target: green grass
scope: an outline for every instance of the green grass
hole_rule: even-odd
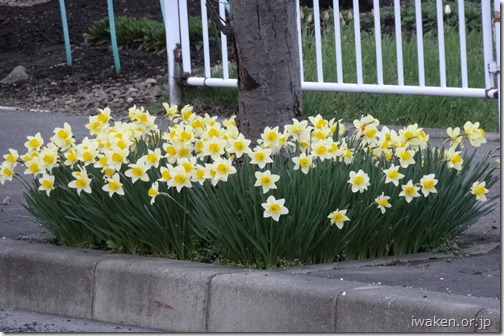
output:
[[[311,116],[319,113],[326,118],[337,117],[349,121],[368,113],[379,119],[383,124],[402,125],[416,122],[423,127],[437,127],[462,126],[467,120],[478,121],[486,131],[495,131],[497,127],[497,101],[491,99],[380,94],[323,92],[305,91],[303,95],[303,112],[305,116]],[[238,90],[226,88],[185,87],[183,91],[185,103],[194,105],[197,110],[210,113],[216,111],[225,114],[234,113],[237,108]],[[467,34],[468,72],[469,87],[479,88],[484,87],[484,72],[481,33],[470,30]],[[460,86],[461,82],[458,32],[454,28],[446,27],[445,40],[447,79],[448,86]],[[439,63],[437,37],[430,32],[424,35],[425,82],[429,86],[439,86]],[[356,83],[355,45],[352,27],[347,26],[342,29],[343,72],[345,83]],[[361,36],[363,61],[363,73],[364,83],[376,83],[376,65],[375,42],[373,33],[362,32]],[[384,84],[397,84],[396,48],[394,36],[383,35],[382,39]],[[418,85],[418,73],[416,36],[408,40],[403,39],[404,80],[406,85]],[[336,82],[335,42],[333,29],[327,29],[322,38],[324,81]],[[305,29],[303,40],[304,73],[306,81],[316,81],[316,66],[315,45],[313,35]],[[221,75],[219,71],[215,71],[215,76]],[[197,76],[202,74],[192,73]]]

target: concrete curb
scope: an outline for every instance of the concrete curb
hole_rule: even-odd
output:
[[[141,257],[23,242],[5,239],[0,242],[0,306],[114,323],[122,323],[166,331],[185,332],[339,332],[362,331],[368,332],[465,331],[480,331],[482,323],[492,323],[485,331],[501,331],[500,301],[398,287],[380,286],[363,283],[310,277],[302,274],[288,274],[284,272],[235,269],[206,264],[157,258]],[[423,319],[424,326],[412,326],[414,319]]]

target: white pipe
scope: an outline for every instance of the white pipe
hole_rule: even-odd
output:
[[[369,84],[363,84],[343,83],[345,84],[333,83],[303,82],[301,86],[304,91],[332,91],[343,92],[366,93],[401,94],[416,95],[439,96],[482,98],[486,97],[485,89],[476,89],[468,88],[464,89],[453,87],[434,87],[428,86],[424,87],[412,86],[381,85]],[[237,88],[237,79],[229,79],[194,77],[187,78],[187,85],[218,87]]]
[[[496,53],[497,71],[498,69],[497,76],[498,100],[498,130],[501,130],[500,126],[501,118],[501,98],[500,81],[501,77],[500,72],[501,48],[501,31],[500,16],[501,10],[500,5],[500,1],[494,0],[494,13],[497,18],[497,15],[500,19],[495,21],[495,33]]]
[[[182,57],[182,66],[183,72],[187,73],[191,73],[190,45],[189,34],[189,29],[187,5],[187,0],[178,0],[179,4],[180,28],[181,41]]]
[[[201,0],[201,9],[203,37],[204,64],[204,69],[205,77],[211,77],[210,59],[209,48],[208,24],[208,18],[206,6],[206,0]]]
[[[490,1],[484,0],[482,3],[482,28],[483,46],[484,58],[483,71],[485,75],[485,85],[486,89],[494,87],[494,80],[493,75],[489,71],[489,66],[493,61],[493,48],[492,33],[491,14]]]
[[[425,75],[424,56],[423,33],[422,13],[421,4],[421,0],[415,0],[416,23],[417,43],[418,67],[419,82],[419,86],[425,86]]]
[[[163,3],[165,12],[164,21],[166,41],[166,47],[168,66],[168,80],[170,101],[170,105],[179,104],[181,99],[181,92],[176,78],[175,77],[175,69],[174,50],[180,41],[179,21],[178,12],[178,1],[164,1]]]
[[[301,35],[302,35],[301,27],[300,8],[300,4],[299,0],[296,0],[296,15],[297,23],[298,43],[299,54],[300,66],[300,78],[302,83],[304,80],[304,73],[303,52],[303,48]]]
[[[460,49],[461,73],[462,85],[463,89],[468,87],[468,83],[467,60],[466,36],[465,23],[465,17],[464,0],[458,0],[459,27]]]
[[[380,14],[379,0],[374,0],[373,3],[374,17],[375,37],[376,53],[377,75],[377,80],[378,84],[383,85],[383,72],[382,49],[382,45],[381,43],[382,37],[381,33]]]
[[[222,32],[220,33],[221,39],[221,50],[222,60],[221,58],[223,73],[223,78],[228,80],[229,76],[229,68],[228,55],[227,36]],[[226,17],[225,9],[225,5],[223,1],[219,1],[219,15],[222,19]]]
[[[323,73],[322,49],[321,35],[320,26],[320,14],[319,1],[315,0],[313,2],[313,8],[315,32],[316,57],[317,74],[317,78],[318,82],[324,82]]]
[[[397,63],[398,85],[404,85],[404,76],[403,64],[402,41],[401,19],[400,8],[400,4],[399,0],[394,0],[394,6],[395,28],[396,43]]]
[[[339,0],[333,0],[333,10],[335,37],[336,64],[337,76],[337,83],[343,83],[343,77],[342,56],[341,38],[341,34],[340,23],[341,25],[340,19]]]
[[[356,56],[356,63],[357,83],[362,85],[363,81],[362,60],[361,42],[360,27],[360,21],[359,0],[353,0],[353,4],[354,14],[353,18],[354,20],[355,44]]]
[[[446,87],[446,71],[445,52],[444,31],[443,8],[442,4],[442,0],[436,0],[437,15],[438,41],[439,64],[440,86],[442,87]]]

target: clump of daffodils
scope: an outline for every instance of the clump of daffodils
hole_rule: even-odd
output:
[[[329,262],[341,258],[365,258],[413,252],[456,233],[490,208],[488,190],[496,181],[487,163],[471,166],[471,157],[463,153],[463,146],[467,144],[477,147],[486,142],[483,131],[477,123],[468,122],[461,128],[447,128],[446,148],[431,148],[428,134],[416,124],[390,130],[371,115],[365,115],[350,124],[316,115],[278,127],[266,127],[255,143],[240,132],[233,117],[222,120],[207,114],[197,115],[189,105],[181,107],[164,104],[165,115],[159,120],[142,107],[130,107],[126,120],[114,121],[109,108],[100,109],[86,124],[89,136],[77,140],[69,123],[55,128],[50,139],[43,139],[40,133],[28,136],[24,145],[25,152],[9,149],[0,165],[0,185],[20,176],[17,170],[35,179],[26,199],[32,208],[46,209],[61,204],[59,222],[46,218],[63,235],[69,233],[67,220],[77,220],[76,230],[84,227],[101,235],[96,240],[133,251],[146,247],[158,252],[185,258],[193,254],[201,239],[220,252],[224,258],[246,265],[277,265],[278,260],[300,260],[305,263]],[[126,212],[108,226],[97,224],[108,209]],[[69,218],[66,213],[74,212],[72,207],[82,202],[88,205]],[[77,242],[88,241],[85,231]],[[44,211],[34,211],[35,215],[44,216]],[[72,201],[60,204],[63,197]]]
[[[411,165],[420,164],[418,153],[427,147],[429,137],[416,123],[396,131],[380,125],[378,120],[368,114],[353,122],[353,132],[349,132],[341,120],[327,120],[318,115],[302,121],[295,119],[280,131],[279,127],[266,127],[256,145],[252,149],[250,140],[240,133],[233,118],[218,122],[216,117],[195,115],[191,106],[178,107],[164,104],[166,116],[172,124],[165,130],[160,130],[154,117],[142,107],[129,108],[128,122],[112,122],[110,108],[99,109],[99,114],[89,117],[89,122],[85,126],[91,135],[77,142],[68,123],[53,130],[54,135],[46,143],[39,133],[27,137],[25,144],[26,152],[20,156],[17,150],[9,149],[0,167],[0,184],[12,180],[17,165],[24,166],[24,174],[35,176],[38,182],[40,191],[50,196],[54,189],[60,187],[52,172],[55,167],[65,167],[72,172],[73,180],[66,185],[78,194],[92,192],[91,184],[96,183],[87,172],[88,167],[98,168],[102,174],[102,189],[111,197],[119,197],[125,194],[124,183],[128,178],[131,183],[150,183],[148,194],[153,205],[157,196],[165,194],[159,190],[160,185],[180,191],[184,188],[191,188],[195,183],[215,186],[228,180],[229,176],[237,172],[235,161],[246,156],[250,165],[257,166],[255,187],[260,187],[265,195],[275,188],[280,176],[266,169],[280,151],[286,149],[295,154],[291,158],[294,170],[307,175],[318,163],[327,160],[352,165],[355,151],[362,149],[383,165],[383,178],[373,181],[363,169],[351,170],[348,182],[349,193],[365,193],[373,183],[392,183],[401,190],[399,196],[409,203],[420,197],[426,197],[437,192],[437,180],[435,174],[427,174],[417,181],[403,181],[404,171]],[[459,149],[465,141],[477,147],[486,142],[485,135],[478,123],[467,122],[461,131],[459,127],[446,129],[451,146],[443,153],[447,168],[461,171],[464,162]],[[284,200],[276,200],[269,195],[267,202],[262,204],[264,218],[270,217],[277,222],[282,215],[289,214]],[[129,154],[135,151],[139,140],[158,145],[131,163]],[[351,221],[346,215],[347,209],[337,209],[327,217],[341,229],[344,221]],[[383,194],[375,195],[375,205],[383,213],[393,205],[391,197]],[[471,192],[480,201],[485,201],[488,190],[483,182],[475,181]],[[157,170],[160,178],[152,180],[151,170]]]

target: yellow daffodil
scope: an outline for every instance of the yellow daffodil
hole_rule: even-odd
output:
[[[471,189],[471,193],[475,195],[477,200],[483,202],[487,200],[486,195],[489,191],[490,190],[486,189],[486,182],[481,182],[477,181],[473,183]]]
[[[265,172],[255,172],[256,182],[254,186],[258,186],[262,187],[263,191],[263,193],[267,193],[270,189],[277,189],[277,187],[275,183],[276,182],[280,179],[280,176],[275,174],[271,174],[270,170],[266,170]]]
[[[338,229],[342,229],[345,221],[350,221],[350,219],[346,216],[347,210],[342,210],[336,209],[336,210],[330,213],[328,217],[330,219],[330,223],[331,225],[335,224],[336,225]]]
[[[273,196],[269,196],[266,201],[266,203],[262,203],[261,205],[265,210],[263,214],[264,219],[265,218],[269,218],[270,216],[273,220],[278,222],[281,215],[289,214],[289,210],[284,206],[285,203],[285,199],[278,199],[278,200]]]
[[[203,185],[207,177],[206,174],[206,168],[198,164],[195,167],[191,172],[191,181],[193,182],[197,182],[201,185]]]

